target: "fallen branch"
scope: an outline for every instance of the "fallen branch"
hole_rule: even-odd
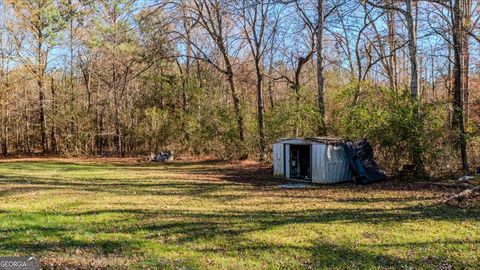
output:
[[[480,185],[472,188],[467,189],[461,192],[446,199],[441,203],[444,203],[442,204],[463,206],[467,204],[468,199],[476,192],[480,192]]]
[[[463,188],[465,189],[474,188],[475,186],[476,185],[469,181],[463,181],[461,182],[452,183],[432,182],[417,182],[417,185],[427,187],[436,186],[434,187],[451,188]]]

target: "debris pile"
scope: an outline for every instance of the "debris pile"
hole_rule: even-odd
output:
[[[172,152],[168,151],[163,152],[163,150],[161,153],[155,154],[152,153],[150,156],[149,161],[154,162],[167,162],[172,161],[174,160],[174,156]]]
[[[308,188],[309,186],[308,184],[298,183],[289,183],[285,184],[279,185],[280,188],[285,189],[297,189]]]

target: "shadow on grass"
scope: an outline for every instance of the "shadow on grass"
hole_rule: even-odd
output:
[[[372,193],[376,190],[383,191],[382,187],[366,187],[349,185],[321,186],[299,190],[280,189],[278,183],[261,185],[244,185],[235,180],[221,181],[212,181],[208,182],[187,180],[157,179],[141,180],[135,181],[135,178],[118,180],[98,178],[86,180],[46,179],[41,177],[25,176],[0,177],[0,182],[5,188],[0,190],[0,198],[20,195],[32,192],[63,190],[67,190],[98,193],[105,193],[118,195],[135,196],[151,195],[155,196],[176,197],[182,196],[192,198],[203,198],[220,202],[231,202],[252,197],[268,199],[273,198],[300,199],[312,199],[332,202],[356,204],[360,205],[372,203],[402,203],[426,201],[432,201],[439,198],[439,195],[407,195],[400,197],[390,197],[386,196],[376,197],[363,197],[368,192]],[[339,196],[344,190],[351,195],[346,197]],[[236,193],[222,192],[222,191],[234,189]],[[332,196],[331,191],[339,193]]]
[[[316,239],[310,246],[306,247],[289,244],[288,245],[272,244],[237,245],[234,249],[225,251],[223,248],[217,248],[203,249],[200,251],[212,253],[222,252],[228,255],[229,253],[238,254],[264,253],[285,254],[299,254],[298,256],[306,257],[301,268],[304,269],[416,269],[427,264],[432,268],[437,269],[444,264],[444,261],[438,260],[434,263],[418,259],[406,259],[390,255],[374,252],[359,248],[349,247],[340,244],[336,244],[328,242],[323,239]],[[285,265],[281,265],[280,268],[290,268],[293,266]],[[457,264],[462,262],[452,262]],[[295,268],[299,268],[298,264]],[[413,242],[412,246],[416,245]]]
[[[31,213],[24,215],[18,212],[10,212],[6,211],[4,217],[21,221],[27,221],[35,217],[46,219],[52,219],[64,217],[76,218],[81,229],[97,233],[117,233],[134,234],[140,231],[150,231],[166,237],[171,234],[176,234],[175,243],[181,243],[194,242],[200,240],[209,240],[214,237],[233,235],[249,232],[267,230],[277,226],[314,223],[319,224],[377,224],[402,223],[410,221],[429,220],[440,220],[459,221],[476,220],[480,219],[480,209],[475,208],[462,212],[452,208],[428,206],[430,207],[412,207],[388,209],[346,209],[338,208],[290,211],[244,211],[240,212],[228,210],[204,212],[173,210],[112,209],[85,211],[80,212],[58,211],[52,212],[44,211]],[[0,232],[8,234],[32,231],[48,234],[63,234],[67,231],[75,231],[75,226],[67,227],[50,227],[28,224],[18,228],[2,228]],[[87,216],[89,221],[100,215],[111,215],[115,217],[125,217],[124,220],[117,218],[111,223],[101,224],[81,221]]]
[[[85,252],[105,255],[112,254],[126,253],[128,254],[140,249],[141,245],[141,240],[125,239],[93,239],[90,241],[85,241],[71,238],[65,235],[50,234],[46,236],[44,233],[43,237],[47,237],[50,239],[40,240],[34,238],[29,241],[18,241],[19,235],[15,235],[2,239],[2,243],[0,243],[0,247],[2,251],[10,251],[10,254],[22,253],[33,254],[39,254],[49,252],[63,252],[69,254],[73,254],[81,252]]]
[[[404,247],[414,250],[420,246],[432,247],[446,245],[460,246],[467,244],[480,244],[478,239],[459,241],[436,241],[428,242],[373,244],[369,246],[338,244],[333,244],[322,238],[314,240],[310,246],[287,246],[271,244],[263,245],[246,237],[249,233],[259,233],[281,226],[313,224],[371,224],[391,224],[391,226],[408,221],[425,220],[478,220],[480,216],[480,209],[472,209],[464,214],[454,209],[435,207],[411,208],[397,209],[365,209],[361,211],[350,209],[330,209],[295,211],[214,211],[209,213],[190,211],[170,210],[152,211],[137,209],[120,209],[77,212],[62,211],[58,212],[33,212],[28,217],[15,212],[4,213],[2,217],[12,220],[17,219],[18,227],[2,228],[0,232],[3,236],[0,242],[0,250],[13,253],[26,252],[35,254],[49,252],[74,253],[79,249],[86,252],[100,254],[128,254],[137,253],[145,243],[150,241],[162,243],[165,247],[192,246],[198,252],[214,253],[218,256],[228,255],[237,256],[273,253],[282,256],[304,256],[310,254],[305,266],[311,268],[346,268],[350,267],[367,269],[374,266],[382,268],[401,268],[405,266],[421,266],[426,263],[417,259],[407,260],[379,253],[379,250]],[[28,223],[33,215],[45,220],[59,220],[60,225],[51,227]],[[106,222],[94,222],[96,215],[111,215],[117,218]],[[63,224],[65,218],[78,220],[76,224]],[[465,266],[451,258],[448,263]],[[90,236],[83,236],[86,231]],[[203,244],[196,247],[197,242]]]
[[[415,196],[388,198],[364,198],[365,191],[396,190],[388,184],[378,184],[366,187],[347,185],[316,187],[302,191],[280,190],[277,186],[279,182],[270,177],[270,168],[245,167],[233,168],[216,167],[218,162],[204,169],[188,169],[198,163],[188,164],[168,164],[168,171],[195,175],[198,179],[137,179],[133,177],[114,180],[105,178],[91,179],[50,179],[21,175],[0,177],[0,185],[16,185],[0,191],[0,199],[35,190],[65,189],[119,195],[132,195],[183,196],[192,201],[199,198],[206,198],[220,202],[246,198],[250,196],[262,196],[266,198],[286,197],[294,199],[318,198],[322,191],[353,192],[355,197],[322,197],[332,202],[350,204],[351,208],[318,208],[307,210],[283,210],[272,203],[264,211],[254,210],[211,210],[207,211],[170,209],[132,209],[120,204],[114,209],[101,209],[82,211],[72,211],[68,208],[51,211],[46,210],[25,214],[19,211],[0,210],[1,218],[11,222],[0,230],[0,250],[13,253],[24,252],[34,253],[55,252],[74,253],[78,249],[100,254],[139,253],[145,243],[160,243],[166,247],[187,246],[199,252],[215,253],[220,256],[225,254],[254,256],[258,253],[271,253],[280,256],[308,256],[303,266],[307,268],[396,268],[429,264],[428,257],[425,262],[418,259],[404,259],[371,251],[368,247],[331,243],[322,238],[313,240],[310,246],[253,243],[246,235],[250,233],[259,233],[279,227],[287,227],[297,225],[320,224],[326,225],[345,224],[353,226],[382,224],[389,226],[411,221],[468,221],[480,219],[479,207],[462,210],[441,206],[409,206],[402,203],[421,200]],[[434,247],[442,242],[419,242],[404,244],[389,243],[372,245],[374,249],[402,246],[414,249],[419,245]],[[453,245],[478,244],[478,238],[460,242],[444,240],[443,244]],[[392,202],[391,208],[377,207],[362,208],[355,205]],[[241,194],[214,194],[232,187]],[[203,181],[202,176],[216,175],[220,181]],[[87,165],[78,170],[89,170],[100,165]],[[55,222],[58,226],[41,226],[48,221]],[[101,216],[112,217],[106,221],[95,220]],[[54,169],[64,163],[49,163]],[[35,170],[47,169],[37,163]],[[463,266],[453,258],[453,263]],[[138,170],[146,168],[139,165]],[[269,191],[263,194],[259,191]]]

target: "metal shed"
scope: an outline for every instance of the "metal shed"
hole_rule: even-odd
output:
[[[338,183],[352,180],[352,172],[347,155],[343,146],[344,142],[342,140],[333,138],[292,138],[288,139],[282,139],[276,142],[273,146],[273,164],[275,176],[292,180],[324,184]]]

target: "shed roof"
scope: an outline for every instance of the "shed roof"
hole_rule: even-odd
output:
[[[339,138],[329,137],[307,137],[305,138],[282,138],[278,140],[277,139],[277,143],[285,142],[289,141],[300,140],[306,142],[304,143],[309,143],[313,142],[325,144],[335,145],[342,144],[346,141],[344,140]]]

